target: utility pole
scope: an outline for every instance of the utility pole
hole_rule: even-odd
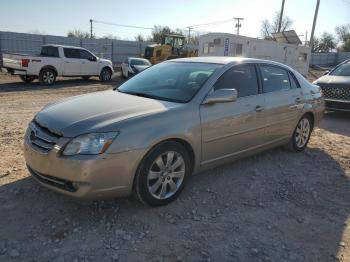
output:
[[[190,42],[191,32],[192,28],[190,25],[188,28],[188,44]]]
[[[282,31],[281,30],[283,17],[284,8],[285,0],[282,0],[282,4],[280,14],[278,28],[278,32]]]
[[[313,47],[314,41],[314,33],[316,25],[317,17],[319,8],[320,0],[317,0],[317,2],[314,16],[312,29],[310,39],[309,46],[312,50]]]
[[[93,32],[92,25],[93,21],[94,20],[90,19],[90,37],[92,40],[93,36]]]
[[[306,31],[305,36],[305,44],[303,45],[307,46],[307,41],[308,37],[307,39],[308,35],[308,31]]]
[[[242,20],[244,20],[244,18],[238,17],[234,17],[234,20],[237,20],[237,24],[236,22],[235,26],[237,29],[237,35],[239,35],[239,31],[241,26],[242,26],[240,22]]]

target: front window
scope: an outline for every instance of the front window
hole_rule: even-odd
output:
[[[169,62],[166,62],[153,66],[137,75],[132,78],[120,86],[117,90],[120,92],[163,100],[184,103],[190,101],[193,97],[207,80],[214,72],[218,68],[222,66],[218,64],[199,63]]]
[[[350,63],[346,63],[348,64],[343,64],[335,68],[330,74],[330,75],[341,76],[350,76]]]

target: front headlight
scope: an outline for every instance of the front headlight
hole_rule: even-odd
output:
[[[118,134],[118,132],[110,132],[106,133],[93,133],[81,135],[77,137],[72,139],[66,146],[63,152],[63,155],[69,156],[81,154],[82,155],[95,155],[104,153],[112,143]]]

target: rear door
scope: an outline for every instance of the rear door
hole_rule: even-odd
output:
[[[287,69],[273,65],[263,64],[259,66],[261,74],[265,104],[265,116],[267,123],[266,134],[270,142],[275,142],[282,139],[290,137],[294,130],[304,104],[302,90],[294,75]]]
[[[91,75],[99,75],[99,64],[95,56],[86,50],[80,49],[80,54],[81,70],[81,74],[84,75],[90,76]]]
[[[259,84],[256,71],[256,66],[253,64],[241,64],[233,67],[227,71],[218,79],[213,88],[215,90],[223,88],[235,88],[239,94],[236,102],[220,103],[205,105],[201,105],[200,110],[202,130],[202,163],[204,164],[236,155],[260,146],[266,142],[264,130],[265,123],[264,116],[264,97],[259,91]]]
[[[62,71],[64,76],[80,76],[81,74],[81,68],[80,53],[80,49],[74,48],[63,48],[64,54],[64,61],[62,67]]]

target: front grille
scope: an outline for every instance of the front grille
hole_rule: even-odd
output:
[[[325,98],[331,99],[342,100],[350,101],[350,85],[346,87],[344,86],[321,86],[321,88]]]
[[[75,192],[78,190],[77,189],[73,184],[71,181],[66,180],[59,178],[43,174],[38,172],[34,170],[29,166],[27,164],[27,167],[31,174],[33,176],[41,182],[48,185],[52,186],[71,192]]]
[[[27,133],[28,138],[31,143],[33,147],[43,152],[49,152],[54,146],[57,142],[60,136],[57,135],[53,133],[46,128],[41,126],[37,123],[34,121],[29,125]]]

